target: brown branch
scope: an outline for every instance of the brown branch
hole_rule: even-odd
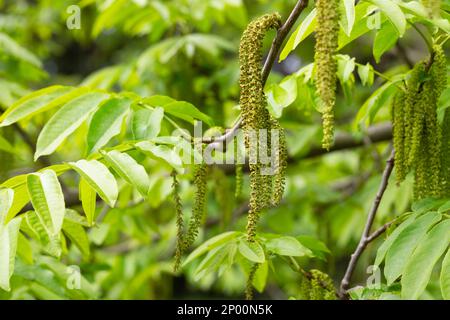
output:
[[[383,173],[381,184],[367,218],[366,224],[361,238],[355,251],[352,255],[344,276],[341,282],[339,295],[341,299],[347,299],[348,297],[347,291],[349,287],[350,281],[359,259],[361,255],[369,243],[381,234],[387,229],[388,225],[383,227],[372,234],[369,233],[371,229],[382,198],[387,187],[390,175],[391,175],[394,165],[394,157],[395,151],[392,150],[391,154],[386,162],[386,166]]]
[[[264,87],[280,49],[282,44],[302,12],[308,5],[309,0],[299,0],[293,9],[288,18],[282,26],[277,30],[277,34],[273,41],[267,57],[265,61],[264,65],[262,69],[262,86]],[[213,138],[203,138],[202,142],[211,144],[207,148],[217,149],[217,143],[226,142],[228,143],[234,136],[236,132],[240,127],[242,122],[242,118],[240,116],[236,121],[234,126],[226,131],[224,135]]]
[[[288,158],[288,163],[295,163],[301,160],[318,157],[331,152],[340,151],[350,149],[354,149],[365,146],[364,138],[359,138],[347,133],[336,134],[336,136],[334,145],[328,151],[319,145],[314,146],[308,151],[297,156]],[[389,141],[392,139],[392,124],[389,122],[385,122],[369,127],[366,132],[366,133],[372,144]],[[221,164],[220,167],[228,174],[234,174],[234,170],[235,166],[232,164]],[[244,170],[248,173],[248,165],[245,165]]]
[[[311,158],[325,154],[334,151],[357,148],[365,145],[364,138],[362,139],[355,138],[353,135],[347,134],[336,134],[335,143],[330,149],[330,152],[320,146],[316,146],[310,149],[311,150],[300,158]],[[392,139],[392,125],[390,122],[386,122],[372,126],[368,128],[366,134],[369,139],[373,143],[388,141]]]

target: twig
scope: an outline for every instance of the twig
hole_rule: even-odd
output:
[[[264,86],[267,80],[280,49],[282,44],[302,12],[308,5],[309,0],[299,0],[292,11],[288,18],[282,26],[277,30],[277,34],[273,41],[267,57],[265,61],[264,65],[262,69],[262,86]],[[242,123],[242,119],[243,118],[239,117],[232,128],[228,129],[224,135],[214,138],[210,138],[202,139],[202,142],[210,144],[207,149],[217,149],[220,143],[224,142],[228,143],[234,136],[236,132],[240,127]]]
[[[356,265],[361,255],[369,243],[385,231],[388,226],[384,226],[371,235],[370,232],[382,198],[387,187],[390,175],[391,175],[394,165],[394,156],[395,152],[393,149],[386,163],[386,166],[384,170],[381,183],[378,191],[370,211],[368,215],[365,227],[358,245],[355,251],[351,256],[351,258],[344,276],[341,282],[339,295],[341,299],[345,299],[348,297],[347,292],[351,278],[356,267]]]

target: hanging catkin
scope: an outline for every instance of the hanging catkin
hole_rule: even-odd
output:
[[[408,172],[414,168],[415,173],[414,196],[417,199],[428,197],[439,197],[445,194],[446,177],[444,179],[446,168],[442,155],[448,146],[443,138],[443,132],[444,124],[440,125],[438,121],[437,110],[439,97],[446,86],[446,59],[442,48],[434,44],[432,56],[426,61],[419,62],[413,69],[407,82],[406,92],[399,91],[393,101],[394,146],[396,150],[395,160],[398,183],[404,180]]]
[[[264,36],[269,29],[275,29],[279,27],[281,23],[279,14],[267,14],[253,21],[248,25],[241,38],[239,54],[240,62],[240,103],[242,114],[245,143],[251,162],[249,165],[250,169],[250,188],[251,186],[247,230],[247,236],[249,241],[254,241],[256,233],[256,227],[261,210],[271,205],[272,199],[272,189],[273,179],[272,175],[262,174],[263,165],[261,162],[261,151],[265,151],[270,150],[273,143],[270,139],[272,128],[282,131],[277,120],[271,117],[266,107],[267,103],[263,90],[261,61],[262,59],[262,43]],[[284,172],[280,165],[279,175],[275,180],[278,189],[276,199],[278,201],[282,192],[282,188],[284,181],[281,176]],[[267,143],[264,145],[260,145],[260,130],[266,130],[267,136]],[[285,158],[285,146],[278,148],[284,152],[277,155],[281,158]],[[285,160],[281,159],[283,164]]]
[[[248,300],[252,300],[254,295],[253,285],[253,281],[256,273],[260,265],[261,264],[255,263],[251,266],[247,280],[246,284],[245,295],[245,299]]]
[[[272,205],[274,206],[278,205],[281,201],[284,192],[285,186],[285,180],[287,164],[287,157],[288,159],[285,133],[283,129],[275,119],[272,119],[272,123],[271,128],[274,130],[278,130],[279,136],[278,143],[277,145],[273,144],[272,147],[275,148],[279,148],[276,150],[275,169],[275,173],[273,179],[273,188]]]
[[[313,269],[308,272],[307,275],[303,276],[301,280],[299,294],[300,292],[300,299],[305,300],[336,300],[336,291],[331,278],[327,274],[322,272],[319,270]]]
[[[172,188],[174,202],[175,206],[176,218],[177,234],[175,254],[174,270],[175,272],[179,269],[184,249],[184,240],[183,231],[184,225],[182,207],[181,200],[179,192],[179,183],[177,178],[177,174],[174,170],[171,175],[173,179]]]
[[[314,58],[316,69],[315,78],[315,82],[322,105],[323,136],[322,147],[328,150],[332,146],[334,138],[334,108],[336,97],[337,63],[334,56],[338,46],[339,18],[339,0],[316,0],[317,18],[315,54]]]
[[[195,192],[194,201],[192,209],[192,213],[185,241],[185,249],[189,248],[193,243],[198,235],[199,229],[202,223],[204,218],[206,197],[207,195],[207,165],[203,163],[195,165],[194,172],[194,180]]]

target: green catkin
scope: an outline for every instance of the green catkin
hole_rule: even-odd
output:
[[[328,150],[332,146],[334,138],[334,108],[336,97],[337,63],[334,56],[337,50],[338,46],[339,18],[340,20],[339,9],[339,0],[316,0],[317,20],[315,54],[314,60],[316,68],[315,81],[319,96],[323,105],[323,113],[322,117],[323,125],[323,136],[322,147]]]
[[[308,274],[308,276],[303,276],[300,286],[300,298],[306,300],[336,300],[336,291],[332,280],[327,274],[313,268]]]
[[[270,29],[277,29],[281,24],[281,18],[278,13],[265,15],[253,21],[248,25],[241,38],[239,53],[240,65],[240,103],[242,114],[242,126],[244,131],[246,148],[250,155],[251,159],[253,154],[258,161],[249,165],[250,171],[249,177],[251,190],[250,195],[247,229],[247,237],[249,241],[254,241],[256,230],[256,226],[261,210],[268,206],[270,202],[272,191],[272,177],[261,174],[262,165],[259,160],[258,154],[259,145],[250,146],[250,138],[249,133],[252,129],[256,134],[256,138],[259,142],[259,129],[265,129],[269,131],[271,127],[271,117],[266,107],[267,103],[263,90],[261,69],[262,51],[262,42],[266,32]],[[266,147],[269,151],[270,142],[269,141]]]
[[[414,199],[419,199],[427,197],[441,197],[444,193],[445,178],[443,178],[445,167],[441,154],[445,151],[445,140],[443,136],[443,127],[438,123],[437,110],[439,98],[446,86],[446,58],[441,47],[436,45],[433,48],[433,53],[429,60],[420,62],[414,67],[407,82],[406,94],[398,92],[393,102],[394,145],[396,152],[396,162],[397,182],[403,181],[409,171],[415,169]]]
[[[179,188],[179,183],[177,178],[177,174],[174,170],[171,175],[173,179],[172,188],[173,192],[173,197],[175,205],[176,218],[177,234],[176,247],[175,251],[174,272],[178,271],[181,263],[181,259],[184,252],[184,230],[183,232],[184,225],[182,207]]]
[[[335,300],[336,298],[335,290],[332,279],[325,273],[315,269],[310,271],[312,277],[311,281],[312,291],[311,296],[311,300]]]
[[[287,164],[287,157],[288,159],[287,151],[287,147],[285,133],[283,129],[275,119],[272,120],[272,129],[279,130],[279,142],[278,149],[276,153],[275,166],[275,174],[273,178],[273,186],[272,205],[275,206],[280,204],[285,188],[285,180]]]
[[[186,235],[184,248],[187,249],[192,245],[196,238],[198,234],[200,226],[203,222],[205,211],[205,207],[207,191],[207,165],[203,163],[195,165],[194,172],[194,180],[193,182],[196,188],[195,192],[194,201],[192,209],[192,213],[187,233]]]
[[[307,279],[305,275],[304,277],[302,277],[299,288],[299,295],[298,299],[301,300],[310,300],[311,284],[308,278]]]
[[[405,126],[404,133],[405,131],[405,142],[404,147],[407,158],[405,166],[409,168],[415,163],[421,135],[423,111],[419,108],[416,112],[417,106],[417,102],[419,99],[422,80],[425,75],[426,65],[426,61],[421,61],[414,67],[407,82],[407,90],[404,108]]]
[[[245,299],[248,300],[253,300],[254,295],[253,282],[256,272],[258,269],[260,265],[261,264],[255,263],[251,266],[247,279],[245,293]]]
[[[242,194],[243,178],[243,165],[241,164],[237,164],[235,168],[235,198],[238,199],[240,198]]]

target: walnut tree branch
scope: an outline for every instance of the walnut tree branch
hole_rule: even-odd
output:
[[[368,215],[365,227],[363,233],[356,249],[352,255],[344,276],[341,282],[339,295],[342,300],[348,298],[347,291],[350,285],[350,281],[359,259],[368,244],[384,232],[389,225],[388,224],[379,229],[372,234],[370,234],[376,214],[383,196],[388,184],[389,178],[392,172],[394,165],[394,156],[395,152],[393,149],[387,161],[383,174],[381,183],[374,201]]]
[[[283,25],[277,30],[277,34],[273,41],[267,57],[265,61],[264,65],[262,69],[262,86],[264,86],[272,69],[274,63],[282,45],[285,39],[303,11],[308,5],[309,0],[299,0],[295,6],[287,19]],[[233,138],[236,132],[240,127],[242,122],[242,118],[240,116],[236,121],[232,128],[226,130],[226,133],[220,136],[213,138],[203,138],[202,142],[210,144],[207,148],[217,149],[218,145],[217,143],[228,142]]]

